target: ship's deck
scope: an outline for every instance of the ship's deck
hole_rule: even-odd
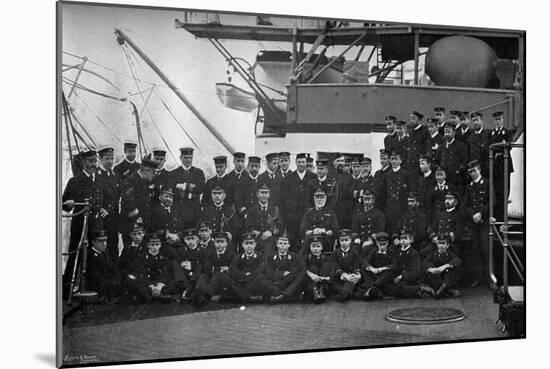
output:
[[[237,303],[213,303],[201,308],[175,303],[132,306],[125,305],[97,306],[94,311],[76,312],[67,318],[64,325],[63,338],[64,358],[67,365],[80,363],[146,360],[293,351],[333,348],[376,346],[462,340],[501,338],[505,336],[494,322],[498,315],[498,305],[493,302],[491,291],[485,288],[463,290],[463,296],[459,298],[436,300],[430,299],[384,300],[372,302],[352,301],[341,303],[330,301],[320,305],[304,303],[288,303],[277,305],[250,304],[243,311]],[[452,307],[462,310],[467,318],[456,323],[424,325],[409,325],[390,322],[384,319],[387,312],[404,307]]]

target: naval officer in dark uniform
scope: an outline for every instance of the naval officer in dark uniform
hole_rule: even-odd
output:
[[[88,230],[90,230],[102,228],[102,219],[108,214],[104,207],[104,187],[96,176],[97,162],[97,152],[94,150],[88,150],[80,154],[82,166],[82,171],[73,177],[69,179],[62,195],[62,209],[77,214],[84,209],[84,205],[78,205],[78,203],[84,203],[87,199],[90,205]],[[82,234],[84,222],[84,215],[80,214],[71,217],[70,237],[68,250],[69,254],[63,276],[63,298],[67,297],[70,289],[70,285],[76,259],[76,251],[79,245]]]
[[[108,235],[107,246],[107,251],[113,260],[117,259],[119,255],[118,245],[119,241],[118,235],[119,223],[118,225],[120,193],[121,178],[113,171],[114,157],[114,149],[111,147],[104,147],[98,151],[100,162],[99,167],[96,173],[104,189],[104,207],[108,213],[103,219],[103,226]]]
[[[233,204],[234,202],[233,194],[235,192],[233,187],[234,183],[226,173],[227,165],[227,160],[226,156],[217,156],[213,158],[215,166],[216,175],[206,181],[203,192],[202,201],[202,207],[211,204],[212,200],[211,193],[213,188],[217,186],[223,188],[225,192],[226,196],[224,200],[226,204]]]
[[[205,178],[203,170],[193,166],[193,155],[194,149],[190,147],[184,147],[180,149],[180,158],[182,165],[170,172],[168,176],[168,185],[175,190],[175,200],[176,207],[182,216],[182,221],[184,228],[192,228],[196,226],[196,223],[201,211],[201,204],[200,200],[205,184]]]
[[[137,145],[135,142],[128,141],[124,143],[124,154],[125,156],[123,160],[114,167],[114,172],[122,179],[126,178],[129,175],[136,172],[139,168],[139,163],[136,161]]]
[[[242,184],[238,188],[236,195],[235,202],[239,215],[244,218],[248,210],[252,208],[257,202],[257,191],[260,186],[259,173],[261,163],[261,159],[256,156],[250,156],[248,159],[248,169],[244,176]]]
[[[166,160],[166,150],[162,148],[153,148],[152,151],[153,161],[157,162],[157,167],[155,170],[155,175],[152,182],[153,188],[153,196],[152,205],[155,206],[159,204],[159,197],[163,188],[167,187],[168,175],[169,171],[164,167]]]
[[[510,188],[510,175],[514,170],[511,155],[508,159],[508,175],[505,179],[504,168],[504,152],[503,148],[496,148],[494,151],[494,165],[493,182],[495,193],[495,200],[494,215],[497,220],[502,220],[504,216],[505,204],[508,201]],[[495,127],[491,132],[489,136],[489,145],[497,143],[512,143],[512,133],[504,127],[504,113],[500,111],[493,113]],[[504,186],[505,180],[508,184],[508,192],[504,193]]]

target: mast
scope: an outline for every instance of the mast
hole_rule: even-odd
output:
[[[229,153],[233,153],[234,149],[232,146],[210,122],[203,116],[177,87],[156,65],[124,32],[118,29],[115,29],[115,34],[120,45],[122,45],[126,42],[146,63],[159,77],[176,95],[191,111],[199,120],[225,148]]]

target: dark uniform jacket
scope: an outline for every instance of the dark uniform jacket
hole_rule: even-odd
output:
[[[431,193],[436,185],[436,181],[434,172],[432,171],[427,177],[422,174],[418,179],[417,191],[419,195],[419,199],[420,203],[419,208],[426,216],[428,220],[431,219],[431,211],[432,213],[431,204]]]
[[[337,202],[335,207],[335,211],[340,222],[342,227],[349,228],[351,221],[352,212],[354,207],[354,203],[352,193],[351,191],[353,179],[352,175],[346,172],[336,172],[335,176],[338,187],[338,197]]]
[[[287,254],[282,257],[277,251],[272,258],[267,259],[266,264],[266,275],[269,279],[274,281],[282,279],[284,277],[283,274],[286,271],[290,272],[290,274],[295,275],[299,273],[303,268],[300,258],[295,253],[287,252]]]
[[[385,211],[385,201],[384,184],[384,180],[385,176],[388,172],[392,170],[391,165],[388,165],[384,168],[379,169],[375,172],[374,176],[376,188],[375,197],[376,195],[375,207],[381,210],[381,211]]]
[[[481,172],[483,176],[488,176],[489,164],[489,135],[490,133],[486,130],[483,129],[479,131],[475,131],[468,137],[469,161],[475,160],[479,161],[481,168]]]
[[[323,181],[320,181],[318,177],[309,181],[308,184],[308,197],[310,206],[315,206],[314,201],[314,192],[319,188],[326,192],[327,196],[327,200],[325,206],[333,210],[336,210],[336,206],[339,199],[339,189],[338,184],[335,178],[327,175]]]
[[[225,190],[226,196],[224,202],[228,204],[233,204],[235,200],[234,199],[235,187],[236,182],[227,174],[222,177],[215,176],[207,180],[205,184],[202,199],[202,204],[204,208],[204,206],[212,203],[211,191],[215,186],[219,186]]]
[[[432,159],[436,157],[436,154],[439,148],[443,145],[444,145],[445,141],[444,137],[438,132],[435,136],[428,135],[428,137],[426,141],[426,154],[430,155]]]
[[[308,182],[316,178],[314,174],[306,170],[302,180],[301,180],[296,170],[284,178],[281,185],[281,194],[280,209],[285,219],[291,218],[295,218],[298,225],[307,208],[311,206],[308,197]]]
[[[467,154],[465,145],[455,138],[451,144],[446,142],[441,146],[436,154],[435,161],[446,170],[447,180],[454,183],[460,180],[460,177],[467,164]]]
[[[137,172],[140,166],[140,165],[136,160],[132,163],[131,163],[125,159],[123,159],[119,164],[115,165],[113,169],[116,175],[117,175],[122,179],[126,178],[127,177],[132,174]]]
[[[206,255],[207,252],[211,252],[208,250],[215,250],[214,242],[212,238],[211,238],[207,241],[201,241],[203,240],[199,239],[199,247],[202,251],[203,252],[203,256]]]
[[[121,276],[115,264],[106,252],[98,253],[92,246],[88,250],[86,282],[86,286],[88,290],[97,292],[101,295],[109,295],[114,289],[118,289],[121,283]]]
[[[397,140],[397,134],[395,130],[392,134],[387,134],[384,138],[384,149],[390,153],[395,149],[395,143]]]
[[[127,275],[130,272],[133,265],[138,256],[146,253],[148,249],[144,246],[144,242],[142,242],[141,245],[136,246],[130,245],[124,247],[117,261],[117,267],[123,276]]]
[[[254,280],[264,273],[265,269],[264,259],[256,252],[249,256],[244,253],[237,254],[233,259],[231,263],[229,271],[230,277],[236,281],[243,283],[249,282]]]
[[[302,263],[304,270],[312,272],[320,276],[327,277],[332,277],[334,273],[333,269],[332,256],[323,253],[318,256],[314,256],[312,253],[308,253],[302,256]]]
[[[202,264],[204,252],[198,245],[195,249],[191,249],[186,246],[178,248],[175,260],[187,277],[192,280],[197,280],[202,271]],[[191,270],[184,269],[180,264],[185,261],[189,261],[191,264]]]
[[[242,193],[245,182],[247,177],[249,177],[245,169],[239,173],[233,170],[224,176],[227,182],[228,190],[226,190],[227,196],[236,206],[238,212],[239,208],[238,199],[239,195],[238,194]],[[227,192],[229,189],[230,193]]]
[[[419,173],[419,159],[420,155],[425,153],[426,148],[426,144],[429,133],[426,126],[420,125],[410,130],[410,147],[406,162],[403,162],[404,167],[408,169],[412,173]]]
[[[105,207],[104,203],[105,193],[105,186],[103,185],[101,180],[97,175],[89,176],[84,172],[80,172],[79,174],[69,179],[62,195],[62,202],[69,200],[73,200],[76,202],[84,202],[85,199],[89,199],[90,205],[89,220],[90,218],[90,226],[93,226],[95,221],[99,216],[99,210]],[[72,218],[71,223],[71,234],[73,229],[80,230],[80,232],[83,222],[83,216],[81,215]],[[81,205],[75,205],[73,209],[73,215],[81,210],[85,207]],[[64,207],[64,211],[69,209]],[[109,211],[113,209],[105,209]],[[93,229],[93,227],[89,227],[89,229]],[[80,234],[77,235],[80,239]]]
[[[167,209],[160,203],[152,209],[151,231],[155,232],[160,231],[164,232],[169,231],[173,233],[182,231],[183,225],[181,221],[181,217],[178,212],[178,211],[173,205]]]
[[[408,164],[408,159],[409,153],[411,146],[411,142],[410,138],[406,133],[403,137],[399,137],[394,141],[394,145],[393,150],[399,153],[401,157],[402,161],[402,165],[404,168],[407,162]]]
[[[141,218],[145,229],[150,231],[152,216],[151,202],[152,200],[152,191],[149,186],[151,185],[138,174],[140,173],[132,173],[123,181],[121,193],[121,217],[127,225]],[[138,214],[132,217],[128,216],[133,210],[138,209]]]
[[[256,178],[252,178],[249,173],[244,173],[239,186],[237,187],[236,192],[235,204],[240,215],[244,215],[246,211],[252,208],[258,202],[257,193],[258,188],[261,186],[259,178],[259,174]]]
[[[231,263],[236,255],[228,246],[222,255],[218,255],[216,248],[204,254],[203,263],[203,268],[202,272],[208,276],[212,276],[212,275],[221,271],[221,267],[230,267]]]
[[[508,143],[512,141],[512,132],[504,128],[498,129],[494,128],[491,132],[489,136],[489,145],[496,143],[508,142]],[[496,148],[494,151],[494,174],[497,178],[504,174],[504,165],[503,148]],[[508,162],[508,168],[510,174],[514,171],[512,161],[510,156]]]
[[[338,281],[340,280],[340,276],[344,273],[353,273],[360,272],[361,266],[361,260],[360,255],[358,250],[351,248],[345,253],[341,248],[337,248],[334,252],[332,256],[333,267],[335,275],[335,280]]]
[[[355,233],[357,233],[361,240],[363,242],[370,238],[372,234],[380,232],[385,231],[386,225],[384,214],[379,210],[373,207],[367,211],[363,207],[353,215],[352,221],[352,225],[351,230]]]
[[[363,261],[363,268],[371,267],[376,268],[386,267],[390,267],[390,270],[394,270],[396,269],[394,253],[388,249],[384,254],[380,253],[376,248],[367,255]]]
[[[198,219],[197,224],[204,222],[208,222],[213,230],[218,231],[230,232],[233,236],[237,236],[242,225],[241,220],[237,213],[235,206],[233,204],[224,202],[220,207],[213,204],[206,205],[203,209],[199,218]]]
[[[120,192],[121,178],[112,170],[107,170],[100,168],[96,172],[97,177],[101,179],[99,183],[103,188],[103,203],[105,210],[107,210],[113,221],[117,220],[119,209]]]
[[[411,173],[401,167],[398,171],[391,170],[384,176],[383,191],[385,199],[385,207],[386,215],[390,214],[393,216],[398,216],[407,209],[407,199],[408,193],[415,190],[416,184]]]
[[[357,178],[352,178],[352,183],[350,191],[351,195],[354,200],[354,205],[356,209],[359,208],[359,205],[362,205],[362,197],[363,193],[367,190],[373,193],[378,201],[379,195],[379,186],[377,186],[377,181],[375,177],[370,174],[368,175],[362,175]]]
[[[459,141],[467,145],[468,141],[469,138],[472,133],[472,129],[471,129],[467,126],[464,124],[460,124],[455,127],[455,138]]]
[[[458,191],[457,190],[456,186],[446,181],[442,186],[436,183],[429,193],[431,214],[431,219],[439,212],[445,210],[445,196],[448,191],[454,192]],[[461,202],[460,198],[460,194],[458,194],[459,198],[459,203]]]
[[[316,228],[324,228],[328,233],[329,229],[335,235],[339,228],[338,221],[335,212],[325,206],[321,209],[311,208],[306,211],[302,220],[300,227],[300,233],[303,239],[307,231],[312,231]]]
[[[436,235],[440,233],[445,233],[449,234],[452,232],[454,235],[454,242],[460,241],[464,228],[464,220],[463,216],[458,207],[454,207],[452,211],[444,210],[437,213],[433,220],[429,230],[430,238],[432,238]]]
[[[282,219],[279,210],[277,206],[272,205],[270,200],[265,211],[264,211],[258,203],[248,211],[245,223],[245,230],[253,230],[261,232],[270,231],[272,232],[274,236],[284,231]]]
[[[160,203],[159,197],[161,192],[162,188],[165,188],[168,184],[168,175],[169,171],[164,168],[155,171],[155,175],[152,181],[152,187],[153,192],[152,197],[152,205],[155,206]]]
[[[139,254],[135,261],[131,270],[134,275],[139,279],[140,279],[145,286],[149,286],[151,284],[162,283],[166,285],[171,281],[172,269],[168,257],[159,252],[158,254],[154,256],[147,251],[143,254]]]
[[[413,237],[413,241],[416,245],[416,243],[423,242],[426,238],[426,234],[428,225],[426,216],[423,212],[418,209],[413,210],[409,209],[401,215],[397,224],[397,226],[393,231],[393,237],[397,238],[401,230],[405,229],[410,231]]]
[[[282,179],[281,175],[279,171],[271,174],[267,170],[259,175],[259,180],[261,184],[266,184],[270,191],[270,202],[274,205],[278,206],[280,199],[280,191],[281,187]]]
[[[480,212],[482,216],[482,221],[480,224],[488,225],[489,217],[489,211],[490,187],[489,181],[482,177],[477,183],[473,181],[466,187],[463,205],[463,210],[465,215],[470,222],[473,223],[473,215]]]
[[[436,250],[428,255],[424,261],[423,265],[423,269],[425,273],[429,268],[437,267],[436,268],[446,264],[453,266],[455,268],[462,264],[462,260],[457,256],[450,250],[445,251],[447,252],[441,253]]]
[[[205,182],[205,177],[202,170],[193,166],[192,166],[187,170],[181,166],[168,173],[168,185],[175,190],[174,202],[177,208],[181,210],[184,223],[194,223],[200,214],[201,208],[200,198],[204,188]],[[185,188],[181,189],[176,188],[178,184],[185,184]],[[194,185],[192,188],[190,184]]]
[[[421,276],[421,256],[414,248],[410,247],[405,251],[400,250],[396,251],[395,262],[395,270],[397,275],[402,275],[402,281],[406,283],[410,283],[412,284],[416,283],[420,280]]]

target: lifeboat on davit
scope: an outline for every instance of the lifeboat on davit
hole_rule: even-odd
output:
[[[262,50],[257,53],[256,59],[249,71],[254,80],[274,102],[276,107],[283,111],[286,111],[286,86],[293,73],[292,66],[292,52],[281,50]],[[245,81],[239,80],[239,84],[228,82],[216,83],[216,93],[222,104],[227,107],[239,111],[252,112],[258,107],[258,103],[253,92],[246,83]],[[343,60],[334,63],[317,77],[313,83],[341,83],[343,79]],[[306,79],[310,78],[331,61],[325,55],[314,54],[310,62],[305,65],[302,75]],[[304,52],[300,59],[305,58],[306,54]]]

